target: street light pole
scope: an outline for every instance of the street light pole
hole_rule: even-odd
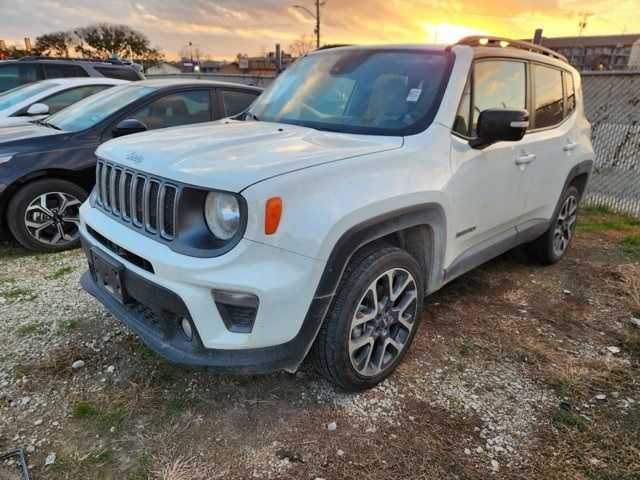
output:
[[[316,20],[316,26],[314,32],[316,35],[316,48],[320,48],[320,30],[321,20],[320,7],[325,5],[326,1],[315,0],[316,13],[315,14],[310,10],[306,7],[302,5],[293,5],[293,8],[297,8],[303,10],[309,14],[310,16]]]

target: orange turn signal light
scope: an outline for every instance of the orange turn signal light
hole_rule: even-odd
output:
[[[273,197],[269,198],[266,204],[265,217],[265,234],[270,235],[274,234],[278,228],[282,213],[282,199],[279,197]]]

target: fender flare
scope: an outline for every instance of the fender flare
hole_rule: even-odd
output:
[[[290,371],[295,371],[306,356],[313,343],[330,307],[341,278],[348,263],[357,250],[363,246],[389,235],[409,228],[423,225],[428,227],[431,233],[429,254],[427,258],[429,271],[425,273],[426,277],[425,286],[428,294],[435,291],[443,284],[444,270],[444,257],[446,242],[446,220],[443,207],[436,203],[425,203],[389,212],[353,226],[342,235],[333,248],[300,329],[293,339],[274,349],[287,351],[279,363],[281,368]]]
[[[442,280],[444,268],[444,256],[446,241],[446,220],[444,210],[440,204],[434,203],[425,203],[389,212],[372,218],[352,227],[343,234],[333,247],[317,289],[316,296],[334,295],[346,267],[355,252],[363,246],[382,238],[409,228],[423,225],[429,227],[430,239],[430,250],[427,254],[425,286],[429,292],[433,291],[431,284]]]

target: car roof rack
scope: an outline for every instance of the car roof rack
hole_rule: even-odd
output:
[[[474,47],[485,47],[514,48],[545,55],[559,60],[568,63],[568,61],[566,57],[548,48],[530,42],[499,37],[491,36],[467,36],[458,41],[455,45],[466,45]]]
[[[120,60],[114,59],[108,59],[86,58],[64,57],[60,57],[40,56],[32,55],[30,56],[26,56],[16,59],[19,61],[47,60],[79,61],[80,62],[90,62],[109,63],[115,65],[126,65],[126,63]]]

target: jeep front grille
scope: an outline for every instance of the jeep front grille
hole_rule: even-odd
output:
[[[96,202],[98,206],[125,222],[145,230],[147,234],[158,235],[167,240],[172,240],[175,235],[175,228],[176,202],[178,190],[177,186],[141,172],[115,165],[109,162],[101,160],[97,163],[96,174]]]

